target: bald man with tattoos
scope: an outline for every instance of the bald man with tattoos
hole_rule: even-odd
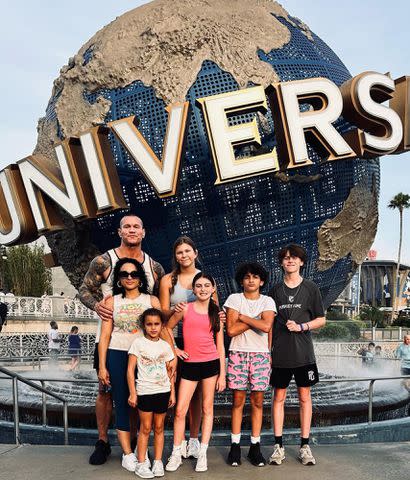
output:
[[[113,310],[106,305],[106,298],[112,295],[112,279],[114,267],[120,258],[134,258],[144,267],[148,282],[148,290],[150,294],[156,294],[161,277],[165,274],[163,267],[143,252],[141,244],[145,236],[145,230],[141,218],[131,213],[121,218],[118,233],[121,240],[120,246],[94,258],[91,263],[89,268],[79,289],[79,297],[83,304],[97,313],[99,317],[94,355],[94,368],[98,371],[99,364],[98,351],[98,344],[101,331],[102,321],[112,321]],[[111,451],[108,439],[108,429],[112,412],[112,400],[110,392],[103,385],[99,385],[99,389],[96,401],[96,415],[99,438],[96,444],[95,449],[89,460],[90,464],[97,465],[105,463]]]

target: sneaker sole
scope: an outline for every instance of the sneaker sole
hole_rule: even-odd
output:
[[[166,471],[173,472],[177,470],[182,464],[182,461],[177,467],[173,468],[168,468],[166,465],[165,469]]]
[[[314,461],[310,461],[304,462],[301,460],[302,465],[307,466],[313,466],[317,463]]]
[[[205,472],[209,469],[208,468],[207,466],[206,468],[202,469],[195,468],[195,471],[198,472]]]
[[[165,474],[166,473],[156,474],[154,472],[154,477],[163,477]]]
[[[146,479],[151,479],[155,477],[153,476],[145,476],[140,474],[136,472],[135,473],[136,475],[141,478]]]
[[[131,468],[129,468],[123,465],[122,466],[123,468],[130,472],[135,472],[136,465],[133,469]]]
[[[278,466],[282,464],[282,463],[285,459],[285,457],[281,460],[269,460],[269,465],[276,465]]]

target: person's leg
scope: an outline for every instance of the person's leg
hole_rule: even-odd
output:
[[[312,417],[312,404],[310,387],[298,387],[299,407],[300,413],[301,435],[301,439],[308,439],[310,434],[311,423]]]
[[[190,434],[190,438],[197,439],[199,435],[199,431],[201,423],[202,403],[202,386],[200,382],[199,382],[192,397],[189,407],[189,420]]]
[[[201,435],[201,445],[208,445],[209,443],[212,431],[213,425],[214,399],[216,383],[218,376],[216,375],[202,380],[202,412]]]
[[[275,437],[282,437],[284,420],[284,407],[286,398],[287,388],[274,388],[273,406],[272,411],[273,417],[274,433]]]
[[[154,421],[154,459],[157,461],[162,461],[162,456],[164,445],[164,425],[166,413],[160,413],[162,414],[155,413],[153,421]]]
[[[264,391],[252,391],[250,395],[251,413],[252,437],[260,437],[261,430],[262,426],[263,416],[263,407]]]
[[[194,380],[188,380],[184,378],[181,378],[178,391],[178,398],[174,416],[174,436],[172,453],[166,466],[166,471],[176,471],[182,463],[182,444],[185,434],[186,415],[188,411],[190,402],[196,387],[197,387],[198,381]]]
[[[137,449],[138,455],[138,462],[142,463],[145,461],[148,444],[149,437],[152,427],[153,418],[154,414],[151,412],[146,412],[139,410],[140,426],[138,437]]]
[[[126,351],[109,350],[109,348],[107,358],[108,368],[112,390],[112,396],[115,408],[116,428],[119,442],[125,455],[131,454],[130,435],[130,408],[128,404],[129,390],[126,376],[128,361],[128,355]]]
[[[112,401],[112,397],[110,393],[104,393],[99,390],[96,400],[95,408],[97,425],[99,440],[103,440],[104,442],[108,442],[108,428],[111,420],[113,405]]]
[[[185,436],[185,431],[186,415],[188,411],[189,405],[198,382],[189,380],[182,378],[180,382],[178,393],[178,400],[177,405],[175,410],[174,421],[174,446],[180,446]]]
[[[241,433],[241,427],[243,416],[243,409],[245,404],[246,398],[246,394],[247,394],[246,390],[233,390],[232,411],[232,417],[231,421],[232,427],[232,434],[237,435]],[[239,443],[238,441],[234,443]]]

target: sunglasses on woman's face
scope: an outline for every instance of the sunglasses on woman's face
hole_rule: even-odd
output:
[[[139,278],[139,275],[137,271],[135,270],[130,272],[126,271],[120,271],[119,274],[119,278],[121,279],[125,279],[129,277],[133,278],[131,279],[135,279]]]

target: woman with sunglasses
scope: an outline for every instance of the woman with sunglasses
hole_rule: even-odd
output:
[[[109,307],[113,309],[113,320],[102,322],[102,330],[99,345],[99,380],[111,390],[115,408],[115,416],[118,439],[123,451],[122,460],[122,466],[129,471],[135,471],[137,460],[131,449],[130,434],[130,409],[128,403],[129,391],[127,381],[128,350],[136,337],[143,335],[139,321],[140,315],[149,308],[160,308],[159,299],[147,293],[147,280],[145,272],[141,264],[134,259],[122,258],[116,263],[113,274],[113,296],[108,299]],[[167,334],[165,340],[169,340]]]

